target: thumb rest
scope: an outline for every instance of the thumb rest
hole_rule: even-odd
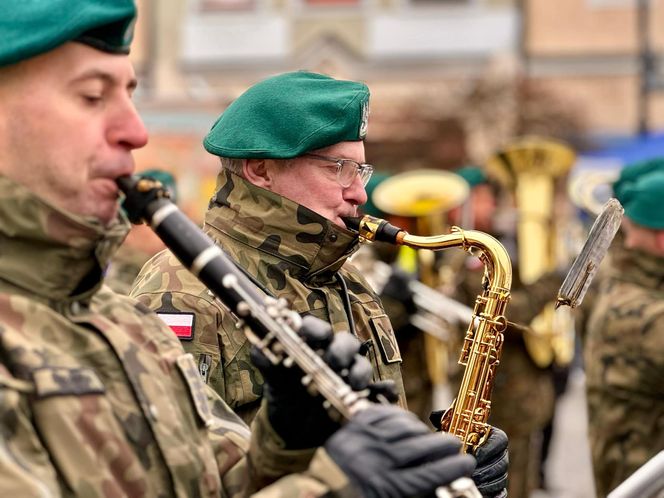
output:
[[[503,333],[507,325],[504,313],[510,298],[512,275],[511,263],[506,249],[493,237],[485,233],[473,230],[465,231],[453,226],[451,234],[425,237],[415,236],[381,219],[369,216],[358,218],[345,218],[345,223],[349,228],[357,231],[362,238],[368,241],[381,241],[420,249],[439,250],[452,247],[458,247],[479,257],[485,268],[484,288],[481,294],[477,297],[460,355],[459,364],[465,367],[462,382],[457,396],[442,418],[440,427],[461,439],[464,452],[474,450],[487,439],[491,428],[488,422],[491,405],[491,396],[496,368],[499,363],[503,340]]]

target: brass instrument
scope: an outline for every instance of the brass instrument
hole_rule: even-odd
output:
[[[393,215],[415,219],[418,233],[429,235],[445,232],[447,226],[444,214],[451,209],[461,205],[469,196],[469,184],[457,174],[448,171],[429,169],[417,169],[395,175],[380,183],[373,192],[372,201],[382,211]],[[441,323],[432,316],[421,313],[414,319],[419,321],[419,328],[426,329],[427,334],[424,338],[428,376],[434,385],[441,386],[447,384],[448,376],[449,338],[444,336],[436,338],[436,331],[441,330]],[[430,288],[438,287],[441,283],[436,273],[434,255],[433,251],[417,251],[417,268],[420,282]]]
[[[576,157],[575,152],[564,143],[547,138],[528,136],[516,139],[490,158],[487,163],[487,173],[513,192],[519,214],[517,226],[519,276],[524,284],[532,283],[545,273],[561,265],[561,250],[558,229],[560,225],[557,221],[562,215],[555,212],[555,182],[571,169]],[[554,361],[561,366],[571,363],[574,352],[574,329],[572,315],[567,309],[556,312],[553,300],[533,320],[524,335],[524,342],[533,361],[542,368],[549,366]]]
[[[611,187],[612,183],[618,179],[619,173],[619,169],[598,169],[597,168],[583,170],[572,174],[568,183],[568,194],[572,203],[593,215],[597,216],[602,210],[605,204],[611,197],[613,193]]]
[[[365,216],[360,218],[345,219],[346,226],[359,232],[360,237],[369,241],[380,240],[417,249],[439,250],[451,247],[458,247],[478,257],[484,265],[485,270],[483,291],[476,299],[472,319],[466,333],[459,360],[459,364],[465,367],[460,388],[457,396],[441,420],[443,429],[457,436],[462,442],[464,451],[474,450],[486,440],[491,429],[488,422],[491,406],[491,395],[496,368],[499,362],[507,320],[504,313],[509,300],[512,277],[511,263],[507,251],[495,238],[485,233],[471,230],[464,231],[454,226],[450,234],[424,237],[413,235],[378,218]]]
[[[664,451],[663,449],[638,469],[616,488],[610,492],[607,498],[661,498],[664,494]]]

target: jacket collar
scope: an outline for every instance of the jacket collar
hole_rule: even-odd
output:
[[[611,252],[611,259],[613,264],[610,271],[611,276],[617,279],[636,283],[641,286],[652,289],[659,290],[664,290],[664,257],[655,255],[639,250],[621,247]]]
[[[205,220],[206,224],[255,249],[273,256],[283,261],[297,278],[310,279],[316,277],[328,278],[342,266],[346,260],[359,246],[359,239],[356,234],[338,225],[309,209],[275,193],[259,187],[228,171],[222,170],[217,179],[217,191],[211,202]]]
[[[63,211],[49,204],[22,186],[0,175],[0,254],[0,288],[50,301],[88,300],[101,285],[103,272],[109,260],[128,232],[129,224],[121,214],[109,227],[104,227],[99,221],[74,215]]]

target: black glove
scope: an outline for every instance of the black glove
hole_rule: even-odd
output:
[[[477,468],[471,477],[484,498],[502,498],[507,496],[508,470],[509,459],[508,454],[508,439],[506,433],[499,429],[492,427],[486,442],[478,447],[474,455],[477,461]],[[440,410],[431,412],[429,419],[437,431],[441,431],[441,422],[444,411]]]
[[[487,440],[480,446],[476,450],[474,455],[477,461],[477,467],[472,477],[483,497],[492,498],[502,498],[507,496],[508,472],[508,466],[509,462],[508,453],[508,439],[506,434],[500,429],[492,427]]]
[[[464,476],[469,476],[475,467],[475,461],[471,456],[460,453],[461,442],[457,438],[447,434],[433,433],[411,413],[393,406],[374,405],[357,414],[352,420],[330,437],[325,446],[327,452],[366,498],[394,498],[432,495],[437,488]]]
[[[287,367],[282,364],[275,365],[257,348],[253,347],[251,353],[252,362],[260,369],[264,377],[263,395],[267,403],[267,415],[274,430],[280,435],[288,449],[298,449],[316,447],[322,445],[332,433],[338,429],[339,422],[333,420],[323,406],[323,398],[318,395],[312,395],[302,383],[303,372],[297,366]],[[303,317],[303,325],[299,333],[308,345],[321,354],[330,367],[336,372],[357,392],[368,388],[372,375],[372,369],[368,360],[358,354],[360,343],[356,338],[347,333],[334,334],[328,323],[311,316]]]

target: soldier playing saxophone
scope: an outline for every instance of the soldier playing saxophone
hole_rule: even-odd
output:
[[[217,189],[206,215],[205,230],[266,294],[285,299],[297,313],[316,316],[330,323],[335,332],[350,331],[363,343],[363,350],[373,367],[373,380],[393,382],[398,402],[405,406],[400,368],[401,358],[392,327],[377,296],[371,290],[362,275],[344,264],[360,243],[356,234],[347,229],[342,217],[353,216],[366,200],[365,186],[374,169],[365,160],[364,144],[369,116],[369,90],[363,83],[338,80],[319,74],[301,71],[273,76],[254,85],[234,101],[213,126],[203,143],[209,152],[221,158],[222,168],[217,180]],[[186,329],[178,328],[184,347],[194,354],[201,376],[246,420],[252,420],[264,394],[262,374],[251,361],[249,344],[242,331],[236,327],[236,318],[192,277],[167,250],[147,262],[131,294],[167,320],[188,320]],[[297,435],[299,427],[294,419],[292,429]],[[488,461],[479,467],[490,466]]]

